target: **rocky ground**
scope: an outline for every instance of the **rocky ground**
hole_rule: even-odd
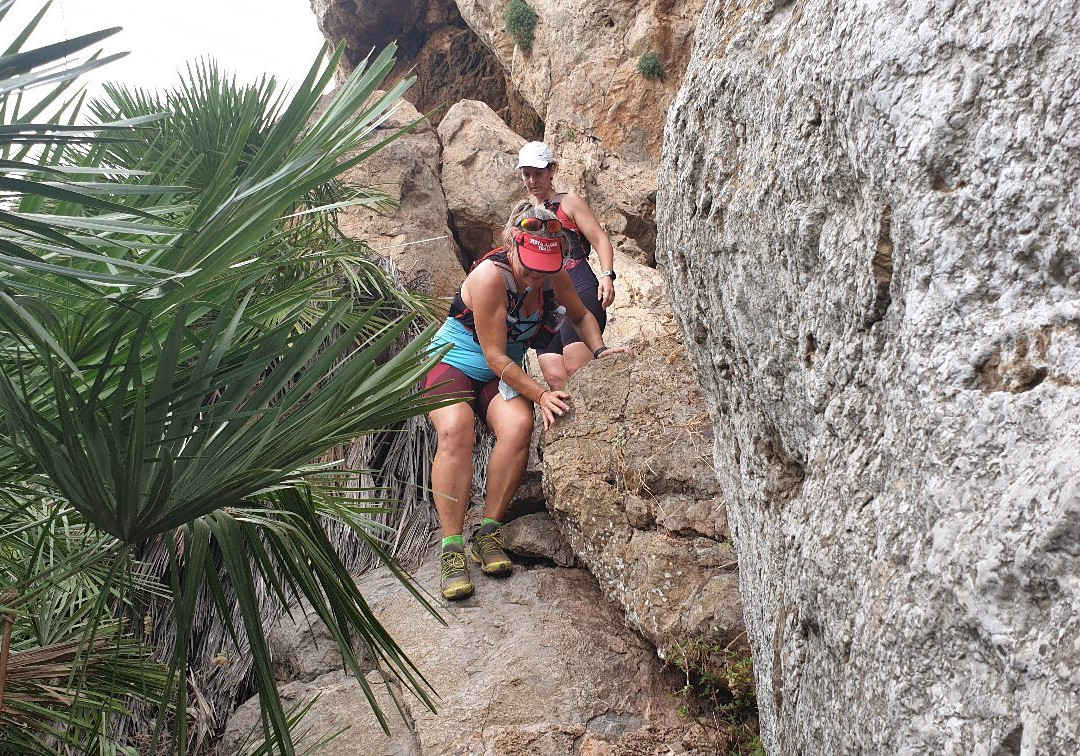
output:
[[[298,614],[275,632],[274,649],[282,693],[289,705],[320,697],[303,723],[308,734],[301,746],[338,731],[342,733],[319,752],[328,756],[404,756],[441,754],[559,756],[570,754],[714,754],[721,745],[718,733],[678,715],[679,700],[672,694],[682,686],[682,676],[662,667],[653,648],[627,627],[620,613],[602,596],[595,579],[581,568],[558,567],[545,559],[518,566],[509,579],[488,578],[475,571],[476,593],[468,600],[452,604],[436,600],[445,625],[429,614],[387,570],[376,570],[358,579],[381,621],[438,692],[436,713],[411,696],[400,696],[404,718],[398,716],[387,692],[380,693],[391,724],[390,736],[381,731],[358,682],[342,672],[340,659],[314,619]],[[246,734],[258,726],[258,701],[254,698],[236,711],[219,752],[240,754]],[[418,584],[434,593],[438,580],[438,563],[433,554],[414,574]],[[532,515],[527,530],[556,533],[543,522],[547,515]],[[511,537],[535,541],[535,535],[523,532]]]

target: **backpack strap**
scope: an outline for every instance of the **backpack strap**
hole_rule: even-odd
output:
[[[490,260],[502,275],[507,296],[507,319],[508,333],[516,326],[520,318],[520,311],[530,290],[526,290],[525,294],[519,294],[513,272],[507,256],[509,250],[505,247],[492,250],[476,261],[470,270],[474,270],[483,260]],[[476,338],[473,311],[465,305],[459,289],[451,306],[449,316],[459,320]],[[544,312],[553,308],[549,306],[548,299],[554,300],[551,280],[545,280],[541,299],[539,305],[539,320],[542,321]]]
[[[544,201],[544,207],[555,214],[562,223],[570,241],[570,248],[568,257],[575,260],[587,259],[591,251],[591,244],[577,226],[560,206],[567,193],[557,193],[553,199]]]

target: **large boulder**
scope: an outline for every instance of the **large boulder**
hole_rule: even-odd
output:
[[[439,124],[438,134],[443,146],[442,182],[459,241],[469,257],[475,260],[501,243],[502,229],[513,206],[526,196],[516,169],[517,151],[526,141],[507,127],[487,104],[473,100],[464,100],[454,105]]]
[[[1079,5],[1054,1],[834,3],[708,1],[683,89],[669,114],[658,200],[659,257],[716,432],[714,459],[738,548],[746,621],[757,668],[764,743],[772,753],[1074,753],[1080,751],[1077,650],[1080,646],[1080,530],[1080,192]]]
[[[614,357],[590,363],[569,380],[572,410],[544,434],[543,463],[549,503],[577,556],[597,578],[606,596],[624,611],[628,622],[664,653],[691,643],[723,646],[736,640],[743,630],[738,588],[738,562],[730,540],[724,503],[710,461],[712,438],[704,405],[678,340],[669,338],[638,342],[637,358]]]
[[[391,258],[407,282],[437,296],[451,296],[465,277],[462,258],[448,226],[447,204],[440,181],[439,167],[441,147],[435,131],[413,106],[403,101],[390,117],[375,130],[370,142],[386,139],[408,125],[416,123],[411,130],[343,174],[340,179],[347,183],[371,188],[387,195],[391,201],[391,206],[371,208],[363,206],[347,207],[339,212],[339,226],[347,236],[365,241],[377,252]]]

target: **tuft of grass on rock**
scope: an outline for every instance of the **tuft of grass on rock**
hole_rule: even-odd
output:
[[[740,635],[730,644],[723,646],[696,638],[672,646],[665,661],[667,665],[676,669],[685,677],[685,685],[673,695],[680,701],[679,714],[712,729],[719,753],[728,753],[734,756],[759,756],[764,753],[758,732],[756,689],[753,664],[744,635]]]
[[[538,16],[533,8],[524,0],[509,0],[504,13],[504,18],[506,26],[506,30],[519,46],[527,53],[531,53]]]
[[[638,62],[638,71],[646,80],[664,80],[666,73],[664,67],[657,53],[653,51],[648,51],[640,56]]]

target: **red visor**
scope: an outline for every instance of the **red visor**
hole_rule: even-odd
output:
[[[555,273],[562,269],[563,263],[563,250],[561,240],[557,238],[538,237],[528,233],[521,233],[516,236],[517,248],[522,264],[531,271],[548,274]]]

